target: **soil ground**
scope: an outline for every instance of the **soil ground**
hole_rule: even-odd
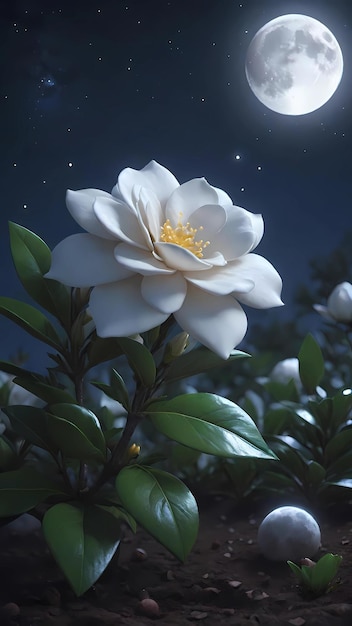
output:
[[[322,544],[318,558],[328,551],[342,555],[343,561],[339,571],[339,583],[335,590],[317,599],[308,600],[303,597],[287,564],[268,561],[260,555],[257,544],[257,532],[260,521],[268,511],[242,515],[229,499],[208,498],[200,503],[200,531],[196,545],[185,563],[181,564],[155,541],[141,530],[135,535],[127,533],[118,552],[99,581],[82,598],[76,598],[53,561],[45,545],[39,529],[25,536],[5,526],[0,533],[0,626],[150,626],[153,622],[169,626],[180,626],[194,622],[210,626],[292,625],[297,626],[346,626],[352,624],[352,515],[345,515],[335,519],[318,519],[322,533]],[[148,597],[157,603],[160,612],[156,615],[149,615],[144,612],[156,605],[140,600]]]

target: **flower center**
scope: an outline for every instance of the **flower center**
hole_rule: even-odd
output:
[[[169,219],[167,219],[161,229],[160,241],[167,243],[172,243],[180,246],[190,251],[198,258],[203,258],[203,250],[210,244],[209,240],[205,242],[201,239],[196,241],[195,239],[197,232],[203,230],[203,225],[198,228],[191,228],[189,221],[184,225],[181,220],[183,214],[180,212],[178,221],[176,227],[172,226]]]

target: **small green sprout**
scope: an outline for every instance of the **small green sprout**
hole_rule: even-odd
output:
[[[313,597],[318,597],[332,590],[336,586],[333,582],[342,560],[341,556],[331,553],[327,553],[316,562],[306,559],[302,559],[300,567],[288,559],[287,563],[297,578],[304,594]]]

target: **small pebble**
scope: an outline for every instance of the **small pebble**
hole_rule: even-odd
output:
[[[16,604],[11,602],[6,604],[1,607],[1,613],[6,617],[15,617],[19,615],[20,613],[20,607]]]
[[[143,598],[139,603],[137,607],[138,613],[139,613],[148,617],[154,617],[152,618],[158,617],[160,613],[160,609],[158,603],[154,600],[151,598]]]
[[[133,554],[133,559],[139,561],[143,561],[147,559],[148,557],[147,552],[142,548],[136,548],[136,549]]]

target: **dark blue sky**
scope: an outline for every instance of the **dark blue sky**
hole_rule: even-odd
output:
[[[351,82],[352,6],[349,0],[290,1],[286,0],[174,0],[69,2],[16,0],[0,3],[0,61],[1,65],[0,128],[1,135],[0,294],[22,299],[24,293],[11,264],[7,228],[8,219],[21,224],[38,233],[51,247],[65,236],[78,230],[65,207],[65,188],[97,187],[110,191],[120,170],[127,166],[141,168],[152,158],[169,168],[181,182],[204,175],[210,183],[226,190],[236,203],[264,216],[266,233],[257,251],[272,262],[283,277],[285,309],[261,312],[263,321],[273,314],[280,320],[291,316],[294,287],[307,280],[309,258],[331,251],[351,227],[352,86]],[[286,13],[304,13],[321,21],[336,35],[342,49],[346,69],[336,94],[321,109],[304,116],[284,116],[270,111],[255,98],[246,81],[244,66],[247,47],[257,30],[269,20]],[[1,318],[2,340],[0,358],[7,358],[19,348],[29,346],[26,335]]]

